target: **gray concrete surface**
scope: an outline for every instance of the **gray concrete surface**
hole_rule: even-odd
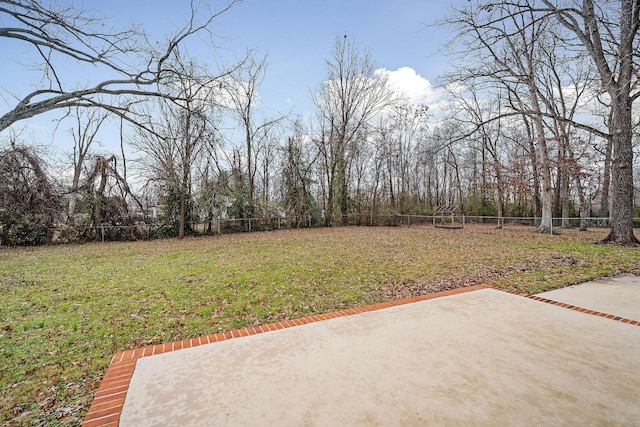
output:
[[[640,320],[640,276],[624,274],[615,277],[599,279],[590,282],[538,294],[539,296],[553,300],[605,313],[612,314],[634,320]]]
[[[435,299],[157,355],[138,360],[120,420],[120,426],[227,426],[440,425],[640,425],[640,328],[490,289],[481,290]]]

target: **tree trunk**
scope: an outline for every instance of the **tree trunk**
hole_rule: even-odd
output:
[[[79,195],[79,184],[82,167],[83,159],[85,158],[81,155],[74,168],[74,173],[72,181],[72,187],[70,193],[69,203],[68,208],[68,216],[71,220],[75,213],[76,201]]]
[[[248,117],[247,117],[245,125],[245,130],[247,158],[247,171],[248,187],[247,191],[248,195],[248,202],[250,215],[252,218],[254,211],[254,186],[253,165],[252,146],[251,123]]]
[[[602,192],[600,210],[600,216],[604,218],[608,218],[610,210],[610,200],[609,195],[610,191],[611,169],[612,147],[612,138],[608,138],[605,150],[605,154],[603,174]]]
[[[335,172],[332,172],[328,180],[327,197],[325,211],[325,226],[329,227],[333,225],[334,196],[334,188],[335,184],[334,180]]]
[[[619,95],[612,103],[613,112],[612,129],[613,156],[612,163],[612,184],[613,194],[611,206],[611,233],[602,241],[627,245],[631,245],[639,243],[633,232],[633,195],[634,191],[633,180],[632,109],[632,103],[629,96]]]
[[[100,170],[100,174],[101,178],[98,190],[97,190],[96,194],[94,210],[94,222],[95,236],[96,240],[100,240],[101,236],[99,231],[102,224],[102,208],[104,193],[107,184],[106,161],[103,159],[98,159],[98,163]]]
[[[542,117],[536,114],[533,118],[536,137],[538,144],[538,155],[540,160],[539,167],[542,179],[542,195],[541,199],[542,203],[541,221],[536,231],[540,233],[552,233],[553,229],[552,220],[552,188],[551,163],[549,158]],[[531,80],[529,89],[533,111],[537,112],[541,111],[536,90],[533,86],[533,80]]]
[[[191,118],[189,112],[187,112],[185,117],[184,156],[182,163],[182,181],[180,185],[180,200],[179,223],[178,238],[183,240],[185,233],[186,198],[190,160],[190,142],[191,144],[190,125]]]

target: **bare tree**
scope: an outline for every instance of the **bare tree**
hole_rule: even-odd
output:
[[[158,182],[169,195],[177,196],[179,202],[177,233],[179,238],[183,238],[187,226],[188,206],[191,202],[192,176],[192,169],[206,145],[212,138],[209,117],[209,113],[216,105],[213,100],[212,92],[219,87],[219,81],[222,77],[209,77],[205,69],[201,69],[192,61],[183,60],[176,51],[174,60],[176,69],[180,69],[184,78],[172,84],[172,90],[176,92],[175,98],[182,101],[176,102],[161,99],[158,104],[158,111],[162,121],[150,122],[143,128],[139,128],[138,137],[133,145],[146,156],[145,161],[153,181]],[[152,116],[151,111],[147,115]]]
[[[296,121],[293,126],[293,135],[288,138],[282,150],[282,178],[281,182],[282,192],[282,201],[287,212],[298,217],[298,225],[302,224],[305,216],[311,215],[316,205],[311,193],[312,175],[313,166],[318,157],[318,152],[309,150],[310,141],[308,139],[300,121]]]
[[[244,139],[244,149],[246,164],[247,194],[249,213],[253,215],[255,208],[255,183],[257,171],[257,157],[259,152],[267,149],[266,144],[271,129],[285,118],[284,114],[274,119],[257,120],[257,111],[259,100],[257,90],[263,81],[267,70],[266,56],[260,59],[255,58],[255,52],[249,51],[245,62],[232,73],[223,86],[231,104],[230,114],[241,126]]]
[[[640,0],[625,0],[601,3],[596,6],[593,0],[580,0],[575,8],[574,2],[542,0],[547,9],[565,27],[577,38],[569,42],[577,42],[585,49],[595,65],[602,89],[610,96],[612,117],[609,129],[613,153],[612,165],[611,232],[604,241],[627,245],[637,245],[638,241],[633,232],[633,117],[632,112],[634,102],[640,97],[637,74],[637,50],[640,33]]]
[[[108,116],[105,112],[97,110],[92,110],[85,112],[76,107],[75,112],[76,126],[69,130],[74,142],[73,163],[73,176],[69,195],[68,210],[68,215],[71,219],[75,213],[76,201],[80,194],[79,191],[80,180],[85,160],[101,126]]]
[[[326,225],[332,225],[335,206],[342,219],[348,212],[348,173],[349,152],[352,144],[358,144],[357,136],[371,118],[393,103],[394,96],[388,85],[386,76],[382,74],[375,75],[375,64],[369,51],[360,52],[354,43],[345,37],[338,37],[334,45],[331,58],[327,62],[327,77],[317,92],[311,95],[317,111],[320,129],[316,141],[320,150],[325,168],[326,188]]]
[[[189,21],[162,46],[150,43],[143,31],[136,27],[120,31],[105,31],[104,19],[75,4],[50,2],[46,5],[36,0],[1,0],[0,5],[0,17],[5,26],[0,28],[0,36],[34,47],[40,58],[36,65],[43,72],[40,87],[27,94],[7,96],[16,98],[16,104],[0,116],[0,132],[15,123],[55,109],[67,109],[71,107],[100,107],[133,123],[142,124],[126,104],[119,104],[116,98],[129,97],[158,97],[180,101],[182,94],[164,90],[170,87],[169,83],[181,77],[181,70],[172,66],[171,58],[180,45],[193,35],[208,30],[213,21],[241,0],[227,0],[219,10],[213,10],[204,5],[191,0]],[[75,82],[65,82],[63,66],[59,64],[70,59],[78,64],[90,64],[114,77],[79,89]],[[9,88],[4,88],[5,94],[12,94]]]
[[[501,156],[501,148],[500,144],[504,142],[502,135],[502,120],[509,120],[501,118],[501,99],[482,99],[478,86],[474,84],[472,80],[468,80],[463,84],[464,92],[459,88],[455,94],[457,119],[460,127],[471,127],[478,136],[479,143],[477,148],[480,152],[481,170],[481,180],[480,184],[481,194],[481,213],[485,216],[485,208],[488,202],[487,197],[487,190],[491,187],[496,190],[497,196],[496,204],[497,208],[497,215],[500,219],[504,216],[506,183],[505,182],[505,166]],[[493,181],[489,176],[488,166],[492,170]],[[464,115],[459,117],[460,113]]]
[[[455,16],[450,22],[459,28],[460,36],[465,42],[465,51],[469,58],[475,59],[471,67],[462,66],[458,72],[452,74],[450,78],[472,79],[483,80],[493,87],[503,87],[508,95],[511,109],[517,114],[527,114],[532,120],[538,156],[538,170],[541,176],[542,190],[542,217],[537,232],[550,232],[552,228],[552,188],[551,161],[547,144],[548,139],[545,130],[543,104],[538,86],[541,63],[540,56],[549,33],[547,21],[539,21],[532,10],[523,10],[518,3],[504,2],[486,2],[478,1],[455,12]]]

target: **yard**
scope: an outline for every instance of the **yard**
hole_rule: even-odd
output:
[[[563,230],[559,236],[533,234],[531,227],[508,227],[504,230],[478,225],[459,230],[435,229],[431,227],[363,227],[310,229],[125,243],[115,243],[0,249],[0,418],[5,424],[44,425],[80,424],[114,352],[254,325],[480,283],[534,293],[621,272],[640,274],[640,249],[596,244],[609,230]]]

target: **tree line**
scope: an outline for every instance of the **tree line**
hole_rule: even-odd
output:
[[[61,109],[76,122],[69,132],[74,143],[69,178],[55,180],[46,169],[47,159],[12,138],[0,155],[0,237],[4,243],[43,243],[53,238],[52,225],[63,225],[71,240],[96,238],[100,224],[133,225],[159,217],[161,235],[184,237],[193,222],[209,224],[218,218],[309,217],[328,226],[342,224],[350,214],[434,214],[444,207],[471,215],[537,217],[539,232],[552,232],[552,217],[563,217],[563,226],[570,227],[569,217],[580,217],[583,229],[589,216],[610,217],[611,231],[607,241],[634,245],[633,218],[638,216],[634,179],[638,179],[635,101],[637,97],[637,55],[640,1],[622,0],[595,6],[594,1],[471,1],[452,12],[443,25],[453,32],[448,47],[457,64],[443,79],[450,103],[437,109],[412,103],[394,88],[387,73],[379,71],[372,55],[346,36],[337,37],[326,63],[326,77],[312,93],[314,113],[310,118],[265,111],[258,98],[259,88],[268,71],[268,58],[250,50],[234,64],[212,71],[202,60],[188,56],[185,45],[191,37],[204,31],[236,2],[229,2],[205,14],[192,3],[190,21],[163,46],[149,49],[139,28],[107,34],[95,28],[95,18],[76,8],[47,9],[38,2],[3,1],[0,13],[15,19],[15,27],[0,29],[0,35],[38,46],[45,85],[17,101],[15,107],[0,117],[1,130],[51,109]],[[55,71],[55,59],[61,56],[102,66],[117,76],[91,87],[71,90]],[[98,154],[94,143],[102,126],[115,120],[120,131],[120,152]]]

